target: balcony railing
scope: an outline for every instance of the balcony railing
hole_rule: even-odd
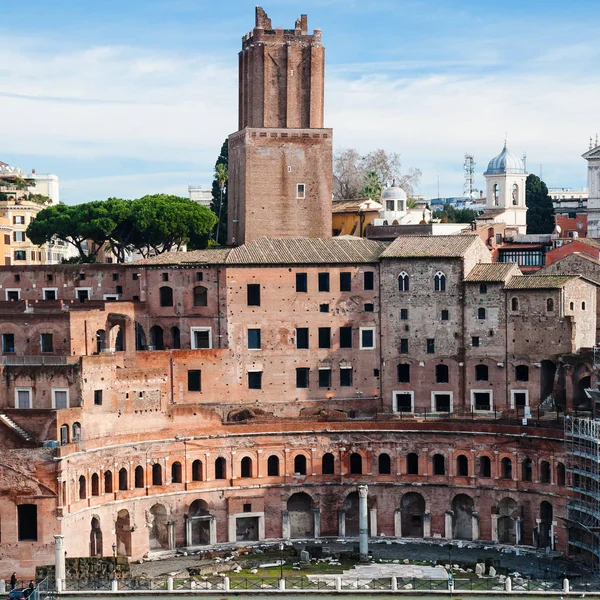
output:
[[[4,355],[0,357],[0,365],[9,366],[55,366],[76,364],[79,362],[79,358],[74,356],[46,356],[42,355],[32,356],[16,356]]]

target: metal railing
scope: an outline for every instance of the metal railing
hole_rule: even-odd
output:
[[[0,357],[0,364],[7,366],[45,366],[43,365],[54,366],[76,364],[80,361],[78,357],[70,356],[39,355],[19,356],[4,355]]]

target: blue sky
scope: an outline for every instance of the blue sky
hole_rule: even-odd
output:
[[[326,52],[326,125],[334,128],[335,148],[353,147],[363,152],[378,148],[401,153],[403,165],[422,169],[420,193],[436,195],[439,175],[441,195],[461,194],[463,153],[475,154],[478,187],[482,187],[486,162],[500,151],[506,133],[510,149],[517,155],[527,153],[529,171],[542,172],[547,185],[579,187],[586,184],[586,166],[580,155],[588,148],[589,137],[600,130],[600,44],[596,43],[600,22],[600,8],[596,0],[436,0],[271,0],[263,5],[276,26],[291,27],[300,13],[308,13],[310,28],[322,28]],[[0,24],[0,161],[59,175],[63,200],[72,203],[115,196],[132,197],[161,191],[186,195],[188,182],[210,185],[213,165],[224,138],[237,127],[237,57],[241,36],[253,27],[255,1],[233,0],[218,3],[203,0],[27,0],[4,2]]]

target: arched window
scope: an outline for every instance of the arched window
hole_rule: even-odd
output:
[[[172,328],[171,326],[171,331],[172,349],[180,349],[181,347],[180,334],[180,330],[177,326],[173,326]]]
[[[586,305],[585,302],[582,302],[581,306],[582,310],[585,310],[586,309]]]
[[[443,272],[439,271],[434,275],[434,290],[438,292],[444,292],[446,288],[446,277]]]
[[[506,458],[503,458],[501,462],[502,470],[502,478],[505,479],[512,479],[512,462],[509,458],[505,457]]]
[[[134,484],[136,488],[143,488],[144,486],[144,470],[142,466],[137,466],[134,471]]]
[[[493,205],[495,206],[499,206],[499,185],[494,183],[493,188]]]
[[[409,291],[409,277],[408,273],[404,272],[401,272],[398,278],[398,287],[399,291]]]
[[[383,475],[387,475],[391,474],[391,460],[389,454],[385,453],[381,453],[378,458],[378,468],[379,474]]]
[[[449,370],[447,365],[443,364],[438,364],[435,368],[436,383],[449,383]]]
[[[150,328],[150,345],[154,347],[155,350],[164,350],[164,336],[162,327],[158,326],[159,325],[155,325]]]
[[[570,302],[570,310],[574,310],[574,302]]]
[[[76,422],[74,422],[72,428],[72,438],[73,442],[76,442],[81,440],[81,427],[80,423]]]
[[[513,206],[517,206],[518,204],[519,195],[518,186],[517,184],[513,184],[512,189],[512,202]]]
[[[480,477],[485,478],[491,478],[491,459],[487,456],[481,456],[479,459],[479,473]]]
[[[177,461],[172,464],[171,469],[171,483],[182,483],[182,466],[180,462]]]
[[[484,308],[479,308],[478,311],[478,320],[485,320],[486,318],[486,309]]]
[[[294,474],[306,475],[306,456],[299,454],[294,459]]]
[[[99,477],[97,473],[93,473],[91,479],[91,495],[94,496],[99,496]]]
[[[215,461],[215,479],[226,479],[226,460],[222,457],[218,457]]]
[[[459,455],[456,460],[457,475],[465,477],[469,476],[469,471],[468,460],[465,455]]]
[[[207,288],[203,286],[196,286],[193,291],[194,295],[194,306],[203,306],[201,307],[207,306]]]
[[[522,481],[527,482],[532,482],[532,462],[530,458],[525,458],[522,462],[522,471],[521,475]]]
[[[63,424],[60,429],[60,441],[61,445],[65,445],[69,443],[69,427],[67,424]]]
[[[566,472],[565,465],[561,462],[557,463],[557,479],[556,483],[560,486],[565,486],[566,482]]]
[[[357,453],[352,453],[350,456],[350,474],[362,474],[362,456]]]
[[[246,456],[246,457],[242,458],[241,465],[241,478],[252,478],[252,462],[251,458]]]
[[[173,291],[171,287],[167,286],[163,286],[159,288],[160,307],[166,307],[173,306]]]
[[[546,302],[547,313],[548,312],[553,312],[554,310],[554,301],[552,298],[548,298]]]
[[[488,367],[487,365],[479,364],[480,365],[476,365],[475,369],[476,381],[488,381],[489,373]]]
[[[202,462],[199,460],[194,460],[192,464],[192,481],[201,481],[202,479]]]
[[[540,479],[541,483],[551,483],[551,474],[550,463],[547,461],[542,461],[540,467]]]
[[[152,464],[152,485],[156,486],[160,486],[163,484],[162,477],[162,466],[158,463]]]
[[[279,463],[280,463],[278,455],[271,455],[268,459],[268,476],[279,476]]]
[[[511,300],[511,310],[516,311],[520,310],[519,309],[519,305],[518,298],[513,297]]]
[[[439,454],[435,454],[432,459],[433,465],[433,475],[445,475],[445,459],[443,455]]]
[[[105,345],[106,333],[104,329],[101,329],[96,331],[96,350],[98,354],[102,352],[105,348],[106,347]]]
[[[104,493],[113,493],[113,483],[112,472],[109,470],[104,473]]]
[[[126,491],[128,488],[128,474],[126,469],[122,467],[119,471],[119,490],[122,491]]]
[[[418,475],[418,467],[419,459],[418,454],[414,453],[409,453],[406,458],[406,470],[407,474],[412,475]]]
[[[322,458],[322,474],[334,474],[335,470],[335,463],[333,454],[329,453],[325,453]]]
[[[86,499],[86,480],[84,476],[83,475],[79,477],[79,499],[82,500]]]
[[[529,367],[526,365],[517,365],[515,369],[515,375],[516,381],[525,382],[529,381]]]

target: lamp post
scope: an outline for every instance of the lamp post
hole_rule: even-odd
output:
[[[113,579],[116,579],[117,562],[116,555],[117,546],[116,542],[112,543],[113,558],[114,566],[113,575]]]
[[[283,552],[284,546],[283,542],[279,542],[280,560],[280,580],[283,580]]]

